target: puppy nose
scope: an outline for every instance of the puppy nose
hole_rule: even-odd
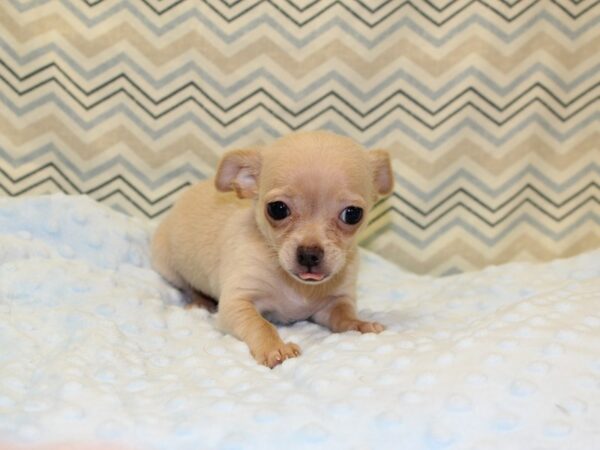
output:
[[[299,246],[297,250],[297,260],[300,265],[305,266],[310,269],[312,267],[318,265],[321,261],[324,255],[324,251],[321,247],[315,246],[305,247],[307,246]]]

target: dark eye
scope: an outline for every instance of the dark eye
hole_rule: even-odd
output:
[[[362,218],[363,214],[363,209],[358,207],[351,206],[344,209],[339,216],[342,221],[343,222],[349,225],[354,225],[360,222]]]
[[[290,211],[288,207],[284,202],[280,201],[276,201],[267,204],[267,212],[270,217],[274,220],[279,221],[284,219],[290,215]]]

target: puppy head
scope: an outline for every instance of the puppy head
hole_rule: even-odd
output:
[[[215,181],[217,189],[223,191],[235,190],[239,198],[255,198],[255,215],[257,224],[269,247],[273,249],[282,268],[297,281],[307,284],[324,283],[344,268],[348,255],[355,247],[357,233],[365,226],[367,213],[379,197],[390,193],[393,188],[393,177],[388,153],[382,150],[366,151],[351,139],[324,132],[307,132],[288,135],[267,148],[238,150],[227,153],[221,161]]]

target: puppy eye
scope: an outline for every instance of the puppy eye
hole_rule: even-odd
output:
[[[355,206],[351,206],[344,209],[339,216],[341,221],[349,225],[354,225],[359,223],[362,218],[363,214],[363,209]]]
[[[267,212],[270,217],[274,220],[279,221],[284,219],[290,215],[290,211],[288,207],[284,202],[280,201],[276,201],[267,204]]]

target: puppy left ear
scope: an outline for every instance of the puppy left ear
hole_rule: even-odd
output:
[[[368,152],[369,161],[373,177],[374,185],[379,196],[384,196],[389,194],[393,191],[394,179],[390,159],[388,152],[384,150],[372,150]]]
[[[258,189],[258,181],[261,165],[261,158],[259,150],[255,149],[243,149],[228,151],[220,161],[215,178],[215,185],[218,190],[224,192],[234,190],[239,198],[251,198],[257,195]]]

